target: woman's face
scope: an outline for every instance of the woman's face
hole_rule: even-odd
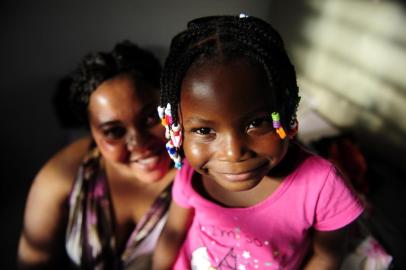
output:
[[[170,160],[165,150],[164,128],[160,123],[156,110],[159,91],[147,83],[141,80],[136,80],[128,74],[122,74],[104,82],[91,94],[88,107],[89,121],[90,126],[93,137],[106,163],[118,170],[120,174],[134,177],[143,182],[154,182],[159,180],[165,175],[169,168]]]

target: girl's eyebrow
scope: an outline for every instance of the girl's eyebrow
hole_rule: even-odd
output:
[[[198,116],[191,116],[193,117],[188,117],[190,118],[185,119],[184,123],[191,124],[195,123],[204,124],[211,124],[215,122],[213,121],[202,118]]]
[[[259,114],[262,118],[262,116],[267,116],[269,113],[269,117],[271,117],[270,111],[271,111],[268,106],[264,106],[264,107],[257,108],[254,110],[249,112],[245,115],[241,115],[239,119],[242,121],[247,120],[254,117],[258,117]],[[182,118],[184,119],[183,123],[186,124],[198,124],[211,125],[215,124],[215,120],[209,120],[199,116],[193,116],[186,118],[188,119]]]

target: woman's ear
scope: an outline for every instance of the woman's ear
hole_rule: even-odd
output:
[[[293,123],[291,124],[287,133],[287,137],[291,140],[292,139],[297,135],[298,131],[298,123],[297,119],[292,120]]]

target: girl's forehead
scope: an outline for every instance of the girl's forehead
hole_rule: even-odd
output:
[[[208,110],[214,110],[219,113],[228,111],[239,112],[237,111],[254,110],[260,108],[272,107],[273,101],[273,95],[264,72],[259,67],[248,64],[243,61],[232,61],[232,62],[204,65],[199,68],[195,68],[193,72],[189,72],[182,83],[180,104],[182,109],[186,109],[194,111],[203,107]]]
[[[225,61],[208,60],[203,62],[197,62],[192,65],[186,73],[181,86],[182,93],[186,89],[195,84],[211,86],[215,86],[216,83],[227,88],[232,86],[236,87],[241,86],[252,87],[269,88],[269,84],[267,76],[263,67],[259,64],[254,63],[246,58],[239,58]]]
[[[210,70],[214,68],[225,67],[231,67],[237,66],[241,69],[254,70],[261,73],[260,75],[264,75],[265,73],[263,66],[257,61],[253,59],[246,56],[241,55],[229,56],[215,54],[211,56],[202,56],[195,60],[190,66],[187,72],[185,77],[196,72]]]

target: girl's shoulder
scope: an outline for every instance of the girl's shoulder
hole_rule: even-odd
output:
[[[196,172],[194,170],[190,165],[186,159],[184,159],[183,162],[181,169],[177,172],[175,180],[179,183],[185,184],[189,184],[191,182],[192,178]]]
[[[328,172],[334,169],[334,165],[328,160],[316,154],[311,153],[304,159],[303,166],[306,170],[321,172],[326,171],[324,172]]]
[[[333,178],[342,178],[340,174],[335,167],[332,162],[316,154],[305,149],[301,149],[300,160],[297,165],[295,169],[291,174],[297,183],[300,179],[305,182],[311,182],[313,186],[318,182],[322,185],[326,180]]]
[[[196,175],[195,172],[186,159],[184,159],[181,169],[176,173],[172,190],[172,196],[175,201],[180,205],[186,208],[190,207],[189,205],[189,201],[191,197],[197,194],[194,190],[192,184],[192,178]]]
[[[324,158],[310,150],[302,146],[296,146],[297,152],[298,168],[312,171],[314,170],[318,172],[325,171],[329,171],[333,168],[334,168],[333,164],[328,160]]]

